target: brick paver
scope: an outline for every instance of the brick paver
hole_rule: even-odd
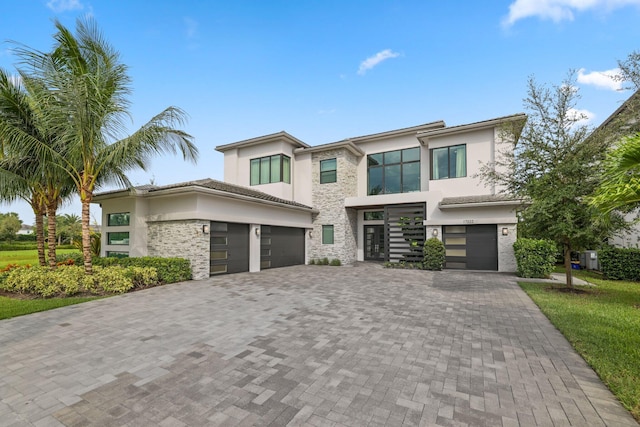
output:
[[[0,321],[0,425],[5,426],[330,426],[550,426],[555,425],[638,426],[591,370],[520,289],[514,276],[494,273],[401,271],[384,269],[375,264],[359,264],[354,267],[300,266],[212,278],[204,281],[181,283],[8,320]]]

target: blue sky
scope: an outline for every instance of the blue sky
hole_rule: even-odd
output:
[[[110,43],[119,50],[133,80],[132,130],[169,105],[182,107],[191,117],[184,129],[193,135],[201,154],[197,167],[170,156],[154,160],[147,172],[132,172],[129,177],[134,184],[156,183],[161,185],[207,177],[223,179],[223,155],[213,150],[215,146],[283,130],[312,145],[439,120],[452,126],[522,112],[528,76],[542,83],[560,83],[570,69],[579,70],[580,106],[596,127],[631,94],[617,89],[607,74],[614,72],[618,61],[640,47],[640,0],[514,0],[462,1],[406,0],[193,1],[21,0],[6,3],[0,16],[0,67],[14,71],[16,59],[12,54],[10,39],[44,51],[52,47],[53,18],[74,29],[76,17],[92,14]],[[33,215],[27,204],[0,205],[0,212],[17,211],[25,223],[33,224]],[[80,214],[79,203],[74,200],[60,212]],[[91,212],[100,221],[99,208],[94,205]]]

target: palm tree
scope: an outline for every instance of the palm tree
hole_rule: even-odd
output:
[[[55,148],[34,140],[28,145],[32,151],[50,151],[56,165],[67,173],[74,183],[82,204],[82,238],[85,273],[92,274],[90,230],[90,205],[96,188],[102,184],[113,183],[131,186],[124,172],[137,168],[146,169],[152,155],[181,152],[184,158],[196,162],[198,151],[191,136],[175,127],[184,123],[186,113],[175,107],[169,107],[157,115],[135,132],[124,137],[129,104],[127,97],[131,91],[127,67],[120,62],[118,53],[105,40],[91,19],[77,21],[77,37],[56,20],[55,49],[50,53],[45,53],[26,47],[19,47],[16,52],[29,72],[22,75],[42,83],[39,99],[47,105],[47,124],[60,138]]]
[[[75,214],[65,214],[57,216],[58,228],[58,245],[61,245],[62,239],[63,234],[67,235],[69,239],[69,244],[74,245],[74,238],[79,235],[81,235],[81,220],[79,216]]]
[[[48,258],[50,268],[56,268],[56,256],[55,235],[56,231],[55,214],[60,202],[72,193],[71,181],[53,165],[51,153],[45,150],[28,150],[33,142],[52,147],[56,138],[54,133],[47,126],[43,117],[43,106],[38,104],[32,93],[39,90],[38,82],[27,78],[20,79],[12,78],[6,70],[0,69],[0,140],[2,144],[2,154],[0,158],[0,188],[2,188],[2,200],[11,201],[20,198],[27,201],[35,213],[38,254],[40,265],[46,265],[44,250],[44,232],[43,215],[47,215],[47,230],[50,237],[48,244]]]
[[[640,133],[630,136],[624,137],[614,150],[607,155],[604,165],[603,182],[590,202],[606,213],[616,210],[629,211],[637,207],[640,203]]]

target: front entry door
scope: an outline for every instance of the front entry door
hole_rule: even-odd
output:
[[[366,225],[364,227],[365,245],[364,260],[385,261],[385,248],[384,229],[384,225]]]

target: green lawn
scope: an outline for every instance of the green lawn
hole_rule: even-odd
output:
[[[62,298],[40,299],[34,299],[26,300],[9,298],[0,296],[0,319],[4,319],[23,315],[52,309],[84,302],[104,297],[76,297]]]
[[[640,283],[603,280],[596,274],[584,272],[575,272],[575,276],[587,280],[598,287],[577,287],[588,292],[580,295],[563,293],[548,290],[552,284],[520,283],[520,285],[550,320],[589,364],[635,418],[640,422]]]
[[[38,265],[38,256],[37,249],[30,250],[22,250],[0,251],[0,270],[10,264],[27,265],[25,264]],[[77,249],[57,249],[55,254],[63,254],[79,252]]]

